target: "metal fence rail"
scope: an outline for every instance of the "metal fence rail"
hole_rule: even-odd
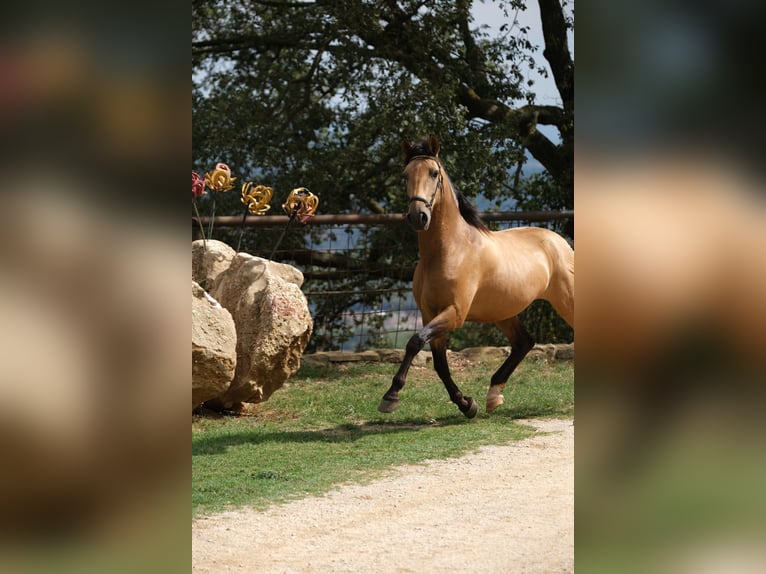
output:
[[[322,214],[311,218],[311,234],[302,229],[291,231],[303,239],[275,252],[274,260],[292,264],[304,273],[303,291],[308,300],[314,321],[314,330],[309,351],[342,350],[349,351],[380,347],[403,348],[412,333],[422,326],[419,312],[411,294],[411,282],[417,257],[415,236],[406,225],[403,214],[346,214],[332,215]],[[574,217],[574,211],[485,212],[480,215],[492,230],[534,224],[551,227]],[[271,239],[286,227],[288,216],[274,216],[248,217],[245,221],[246,234],[270,232]],[[243,223],[241,216],[216,216],[214,222],[215,230],[230,228],[229,236],[239,232]],[[380,243],[369,241],[369,237],[385,227],[394,239],[383,244],[384,253],[382,257]],[[193,233],[197,233],[198,223],[193,220]],[[269,249],[264,253],[253,253],[268,258]],[[207,226],[210,220],[203,216],[202,223]]]
[[[311,219],[313,225],[329,225],[336,226],[349,224],[354,225],[398,225],[406,223],[404,214],[318,214]],[[515,211],[493,212],[480,212],[479,214],[484,222],[544,222],[570,219],[574,217],[574,210],[562,210],[560,211]],[[285,226],[290,218],[286,215],[265,215],[263,216],[249,216],[243,225],[249,227]],[[225,227],[240,227],[243,223],[241,216],[215,216],[214,228]],[[209,225],[210,217],[202,215],[201,222],[205,225]],[[196,218],[192,223],[193,228],[196,224]]]

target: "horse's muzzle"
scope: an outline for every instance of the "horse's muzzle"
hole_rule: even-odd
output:
[[[417,231],[424,231],[428,229],[430,223],[431,215],[430,210],[424,206],[414,203],[412,203],[407,214],[407,220],[412,227]]]

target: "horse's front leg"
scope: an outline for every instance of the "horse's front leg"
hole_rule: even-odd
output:
[[[399,393],[405,385],[407,374],[414,358],[427,343],[431,342],[435,366],[437,372],[447,388],[451,398],[466,416],[472,418],[476,413],[475,402],[469,397],[463,397],[459,390],[450,377],[446,359],[446,341],[445,336],[458,325],[458,315],[455,307],[449,307],[440,313],[420,330],[411,337],[407,344],[404,358],[393,380],[390,388],[384,395],[377,410],[384,413],[394,412],[399,405]]]
[[[398,394],[405,385],[407,374],[414,358],[428,341],[428,325],[411,336],[406,346],[405,356],[398,370],[393,379],[391,387],[384,395],[378,407],[378,411],[384,413],[389,413],[393,412],[398,408],[400,400]]]

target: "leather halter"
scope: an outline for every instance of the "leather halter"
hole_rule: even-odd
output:
[[[441,166],[438,161],[434,156],[426,155],[416,155],[409,159],[408,163],[416,159],[429,159],[434,160],[437,164],[439,175],[434,191],[429,200],[421,196],[414,196],[410,197],[408,203],[417,202],[415,201],[423,202],[428,209],[432,208],[434,200],[439,189],[443,187],[443,180]]]

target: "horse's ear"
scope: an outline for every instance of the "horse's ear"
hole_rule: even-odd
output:
[[[401,142],[401,146],[403,155],[403,162],[405,166],[408,162],[408,160],[412,151],[412,146],[408,139],[403,138]]]
[[[431,153],[434,157],[438,157],[438,155],[440,148],[440,144],[439,139],[435,134],[430,134],[428,139],[428,143],[429,149]]]

